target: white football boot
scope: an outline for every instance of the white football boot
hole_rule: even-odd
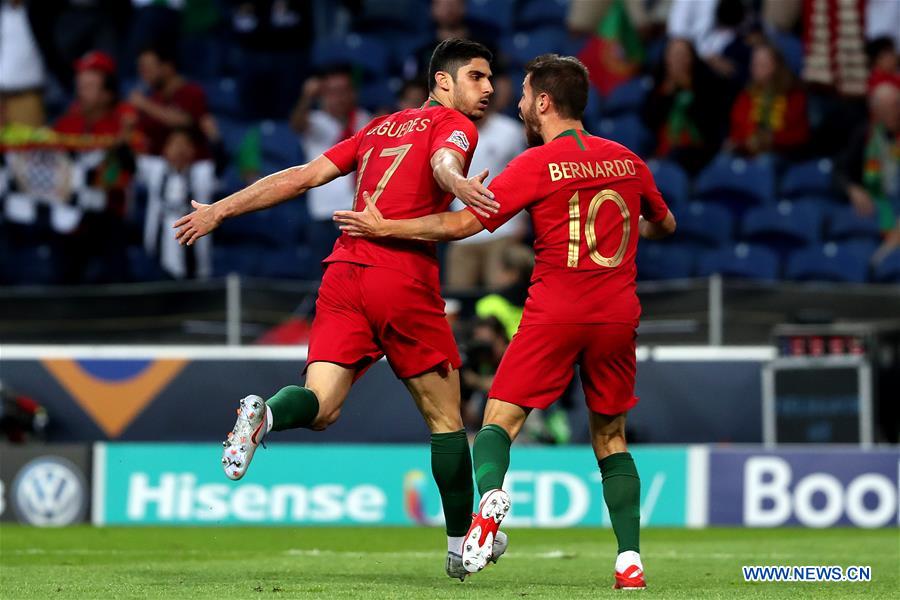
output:
[[[479,504],[478,512],[473,515],[473,520],[468,533],[464,541],[462,550],[463,566],[469,573],[475,573],[483,569],[494,556],[494,544],[499,536],[499,527],[511,507],[510,496],[499,488],[486,493]]]
[[[458,579],[463,582],[466,576],[470,574],[463,564],[463,560],[461,555],[453,552],[448,552],[446,562],[446,572],[449,577]],[[496,563],[499,559],[506,551],[508,547],[508,537],[506,533],[498,531],[493,541],[492,550],[491,562]]]
[[[268,430],[267,408],[265,402],[260,396],[250,395],[240,400],[240,406],[237,410],[237,420],[233,429],[223,443],[223,455],[221,460],[226,476],[233,480],[239,480],[244,476],[257,448],[261,443]]]

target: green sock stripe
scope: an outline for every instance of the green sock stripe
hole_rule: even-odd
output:
[[[314,392],[308,388],[293,385],[282,388],[273,397],[266,401],[272,412],[273,423],[272,430],[279,431],[289,429],[310,427],[317,417],[319,409],[319,402]]]
[[[431,459],[432,473],[440,493],[445,518],[447,535],[455,537],[463,536],[467,533],[470,523],[474,496],[471,455],[465,429],[454,432],[431,434]]]

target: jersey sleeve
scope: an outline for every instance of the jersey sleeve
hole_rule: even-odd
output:
[[[339,170],[344,175],[345,175],[356,169],[357,157],[358,151],[362,138],[368,130],[368,126],[357,132],[353,135],[339,142],[324,152],[323,155],[329,159]],[[315,157],[306,157],[310,160]]]
[[[669,209],[664,200],[655,183],[652,173],[645,163],[641,162],[640,165],[641,189],[641,214],[647,221],[654,222],[659,222],[665,219]]]
[[[473,122],[460,113],[453,111],[437,123],[433,131],[429,153],[429,159],[439,148],[448,148],[462,153],[465,158],[465,165],[469,164],[478,141],[478,132]]]
[[[526,153],[512,160],[503,171],[493,179],[488,187],[494,194],[495,200],[499,203],[500,207],[497,213],[487,217],[480,215],[470,207],[466,208],[477,218],[488,231],[492,232],[537,200],[538,176],[539,169],[535,168]]]

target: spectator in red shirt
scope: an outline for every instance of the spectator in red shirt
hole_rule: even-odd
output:
[[[868,89],[870,93],[880,84],[886,82],[900,88],[900,58],[892,38],[883,36],[870,41],[867,45],[867,51],[870,68],[870,74],[868,82]]]
[[[750,81],[747,87],[741,92],[732,108],[729,145],[736,151],[750,156],[771,152],[789,157],[796,154],[807,142],[809,135],[806,95],[798,86],[780,51],[770,43],[761,43],[755,47],[752,56]]]
[[[91,51],[75,62],[76,78],[76,97],[63,116],[55,123],[54,128],[59,133],[81,137],[71,139],[72,145],[86,149],[111,146],[130,137],[137,119],[136,110],[126,103],[118,101],[118,87],[115,62],[108,54],[97,51]]]
[[[138,71],[141,79],[150,91],[149,96],[138,89],[131,93],[129,100],[139,111],[138,129],[146,137],[146,150],[149,154],[160,155],[169,133],[173,128],[189,128],[195,132],[195,138],[198,143],[198,158],[207,158],[209,154],[206,141],[199,128],[199,124],[207,111],[205,93],[199,85],[188,81],[177,72],[174,48],[160,46],[145,49],[138,55]]]

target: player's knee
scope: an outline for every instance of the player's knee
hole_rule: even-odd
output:
[[[312,424],[310,428],[316,431],[322,431],[337,422],[341,411],[339,407],[331,410],[321,410]]]

